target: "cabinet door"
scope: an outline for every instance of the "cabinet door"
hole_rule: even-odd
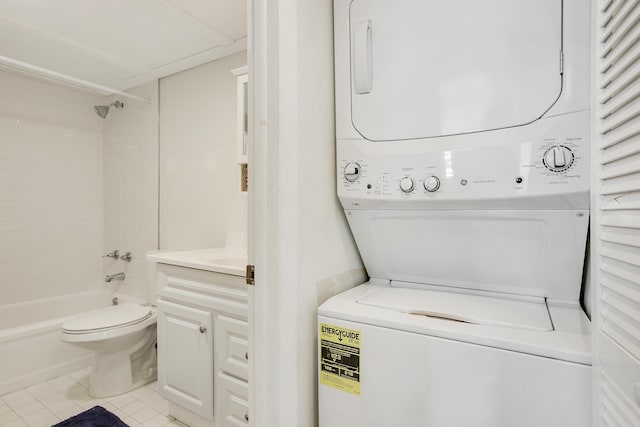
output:
[[[158,364],[159,368],[158,379],[160,394],[167,399],[207,419],[213,420],[213,314],[207,311],[162,300],[158,300]]]

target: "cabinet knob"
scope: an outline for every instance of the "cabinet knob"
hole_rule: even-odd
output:
[[[199,329],[200,333],[204,334],[206,331],[206,327],[202,326],[200,326]]]
[[[248,414],[245,414],[244,418],[246,419],[244,420],[248,422],[249,421],[249,417]]]
[[[249,359],[248,354],[248,352],[245,352],[245,359],[248,360]]]

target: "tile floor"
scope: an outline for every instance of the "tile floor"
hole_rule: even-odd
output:
[[[48,427],[94,406],[99,405],[114,413],[130,426],[159,427],[169,426],[174,427],[185,427],[184,425],[168,416],[168,405],[166,400],[158,395],[156,381],[127,393],[104,399],[91,398],[88,394],[88,383],[89,369],[87,368],[54,378],[48,381],[15,392],[0,396],[0,426],[7,427]]]

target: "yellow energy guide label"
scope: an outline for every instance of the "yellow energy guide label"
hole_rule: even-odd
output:
[[[360,363],[361,335],[359,331],[326,324],[320,324],[320,383],[330,387],[360,396]]]

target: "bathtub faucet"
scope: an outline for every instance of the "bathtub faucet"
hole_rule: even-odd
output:
[[[125,278],[125,274],[124,272],[120,272],[112,275],[106,275],[105,280],[105,282],[109,283],[110,282],[114,280],[124,280]]]

